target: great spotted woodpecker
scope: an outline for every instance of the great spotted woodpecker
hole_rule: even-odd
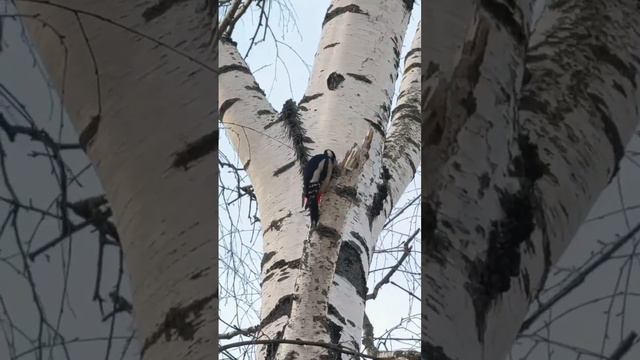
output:
[[[336,157],[332,150],[327,149],[321,154],[313,156],[308,162],[304,169],[303,176],[303,204],[305,211],[308,207],[310,211],[311,226],[314,227],[317,223],[319,219],[319,205],[322,195],[327,192],[336,163]]]

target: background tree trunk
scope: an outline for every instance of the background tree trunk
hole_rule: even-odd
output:
[[[132,282],[134,309],[144,356],[149,359],[210,359],[218,353],[212,339],[217,330],[217,265],[217,220],[216,199],[217,169],[217,129],[215,121],[215,99],[218,85],[214,71],[215,55],[208,45],[214,10],[197,2],[185,2],[166,7],[144,1],[115,2],[62,0],[54,4],[36,0],[17,1],[21,13],[36,14],[49,26],[43,27],[37,20],[25,19],[32,37],[87,152],[97,171],[114,215]],[[64,36],[63,44],[51,27]]]
[[[527,27],[519,22],[518,8],[513,7],[501,17],[491,16],[491,2],[483,2],[456,66],[475,63],[456,80],[456,69],[451,84],[446,87],[449,102],[427,102],[426,137],[451,142],[441,148],[439,142],[427,143],[424,162],[429,162],[430,151],[442,151],[446,153],[439,172],[425,175],[428,186],[423,187],[426,210],[423,214],[423,226],[426,230],[426,256],[423,264],[426,326],[424,330],[423,357],[442,359],[502,359],[510,348],[530,304],[544,283],[550,267],[564,251],[598,195],[614,175],[638,120],[638,53],[640,46],[637,3],[633,1],[558,1],[550,2],[527,46],[526,60],[523,53]],[[491,51],[491,39],[501,33],[519,39],[520,49],[513,53],[504,47]],[[445,123],[438,123],[437,104],[450,104],[459,89],[462,101],[445,110],[454,115],[468,113],[461,119],[450,115]],[[501,62],[512,63],[511,74],[522,74],[505,81],[496,76],[493,68]],[[500,112],[483,112],[488,103],[503,106]],[[461,82],[476,78],[473,87],[460,87]],[[492,86],[481,88],[482,78],[491,78]],[[473,97],[466,98],[468,88]],[[493,100],[480,98],[491,95]]]

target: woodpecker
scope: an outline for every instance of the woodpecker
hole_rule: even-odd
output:
[[[316,155],[311,158],[306,165],[303,172],[303,189],[302,200],[305,211],[308,207],[310,211],[311,226],[314,227],[317,223],[319,219],[319,205],[322,195],[328,191],[331,179],[336,163],[336,157],[332,150],[327,149],[321,154]]]

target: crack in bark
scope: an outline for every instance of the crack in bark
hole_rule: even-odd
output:
[[[374,130],[380,134],[383,139],[385,136],[385,131],[382,125],[374,121],[367,118],[364,118],[364,120],[368,122],[373,128]]]
[[[186,145],[184,149],[178,152],[174,153],[175,156],[171,166],[173,168],[178,168],[182,167],[184,170],[188,170],[191,163],[218,150],[218,129],[215,129],[210,133],[203,136]]]

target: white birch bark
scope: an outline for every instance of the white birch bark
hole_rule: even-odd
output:
[[[199,3],[190,2],[164,7],[144,1],[119,2],[66,0],[57,2],[58,6],[38,1],[17,1],[21,13],[39,14],[40,18],[64,35],[69,54],[64,73],[65,55],[59,40],[50,29],[32,20],[25,20],[37,50],[64,101],[64,105],[98,174],[113,212],[131,280],[137,332],[145,359],[211,359],[218,353],[212,339],[217,330],[217,269],[216,265],[217,248],[216,167],[217,139],[214,98],[216,92],[215,55],[206,45],[210,35],[213,9],[199,9]],[[126,26],[172,47],[183,55],[117,26],[112,22]],[[79,19],[65,7],[80,10]],[[96,68],[100,82],[100,99],[97,90]]]
[[[298,103],[299,124],[289,120],[296,118],[273,114],[264,96],[254,94],[255,81],[231,41],[221,41],[220,112],[243,164],[249,162],[247,169],[254,185],[264,232],[264,258],[262,264],[262,280],[261,339],[298,339],[340,344],[354,350],[359,349],[366,292],[366,275],[375,242],[395,198],[399,198],[419,166],[419,99],[420,79],[419,34],[406,64],[406,73],[398,108],[394,113],[390,134],[386,133],[401,47],[410,12],[410,1],[336,1],[332,3],[326,15],[318,51],[306,94]],[[300,206],[302,180],[299,172],[301,155],[318,153],[328,148],[335,151],[339,162],[354,142],[360,143],[370,129],[374,134],[368,158],[361,168],[353,172],[342,172],[321,204],[321,216],[318,229],[309,235],[308,218]],[[258,357],[284,359],[288,356],[309,359],[331,354],[326,348],[288,344],[263,346]],[[388,146],[390,154],[382,155]],[[392,171],[394,178],[387,178]]]
[[[506,84],[522,87],[516,103],[511,88],[490,87],[482,93],[503,94],[510,101],[505,110],[489,112],[474,123],[475,114],[450,136],[452,151],[433,182],[438,187],[426,189],[427,197],[424,218],[427,239],[425,273],[426,326],[423,356],[440,359],[502,359],[510,348],[530,304],[543,284],[550,266],[562,253],[595,199],[613,175],[638,120],[638,73],[640,45],[637,4],[633,1],[551,1],[530,42],[521,85],[519,78]],[[491,54],[504,53],[505,47],[491,51],[489,41],[480,47],[486,50],[481,70],[487,71]],[[502,68],[520,73],[518,65],[522,58],[508,53],[502,60],[508,59],[513,66]],[[496,102],[478,99],[478,104]],[[496,71],[486,75],[495,78]]]

